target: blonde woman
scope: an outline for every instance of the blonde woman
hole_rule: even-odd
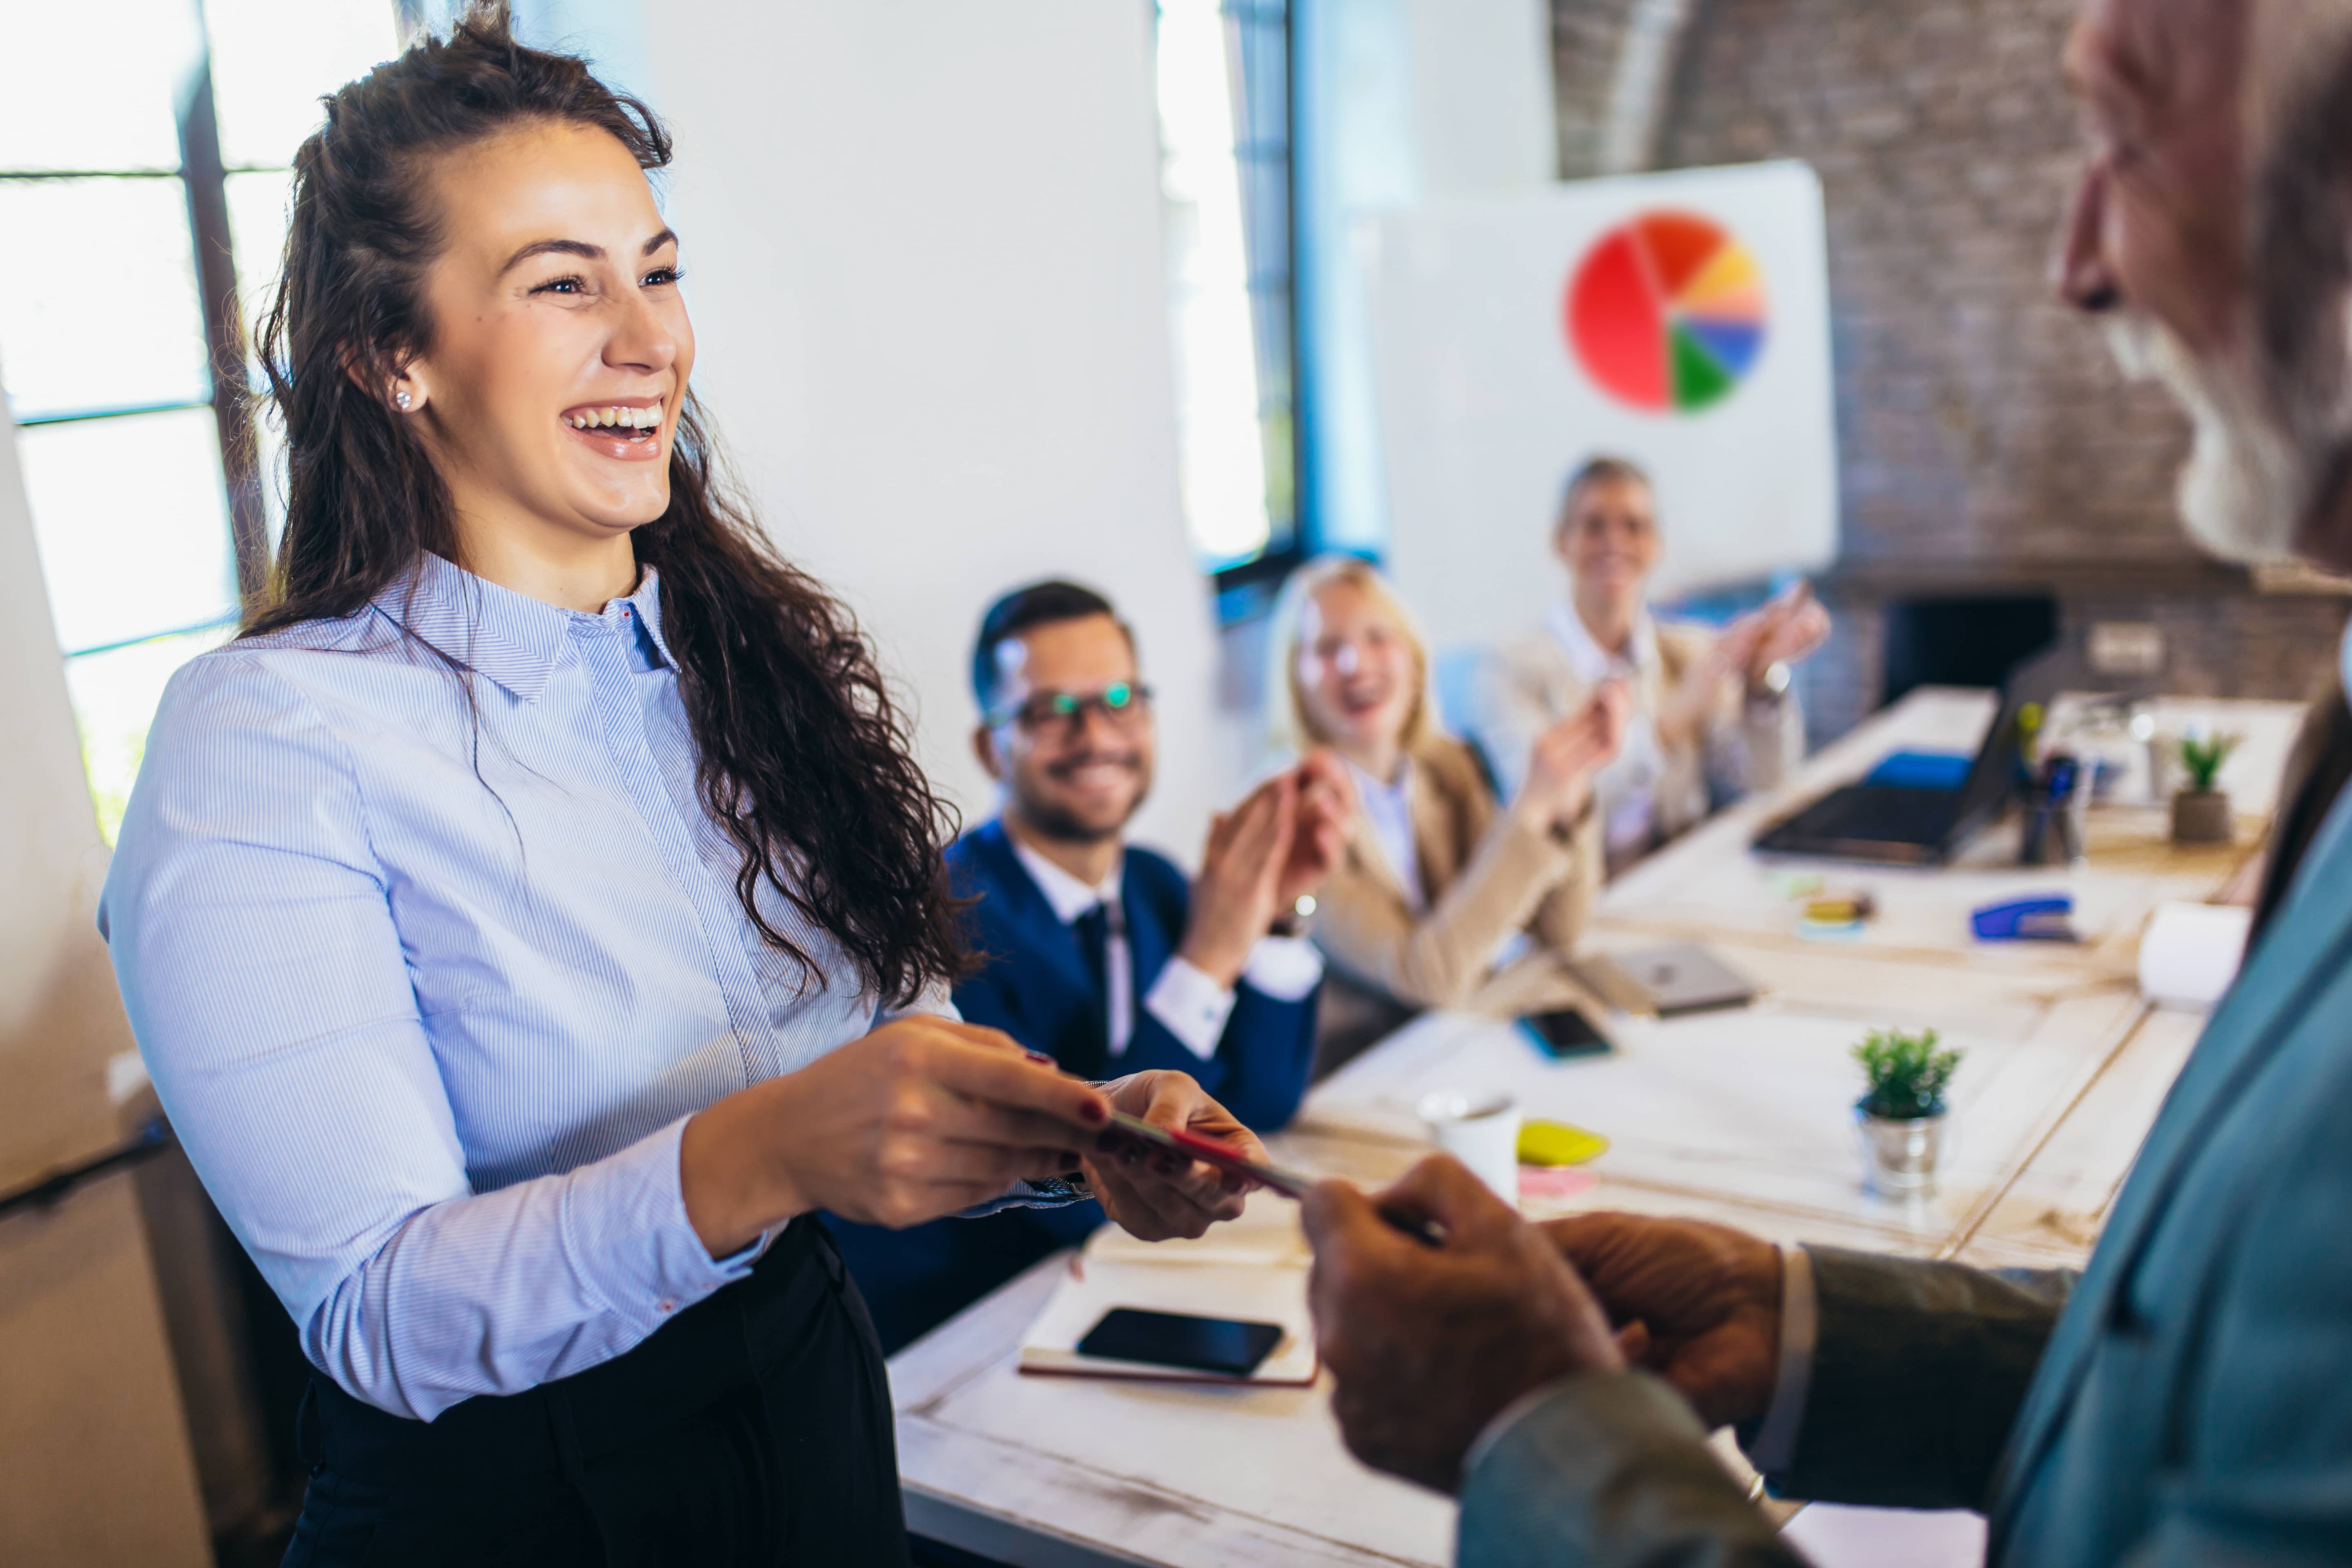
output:
[[[1275,619],[1274,727],[1277,742],[1296,752],[1327,746],[1347,763],[1361,804],[1342,861],[1319,892],[1312,935],[1329,961],[1317,1069],[1327,1072],[1413,1011],[1447,1005],[1512,1014],[1566,1005],[1578,995],[1557,960],[1570,953],[1602,878],[1602,841],[1594,817],[1592,780],[1616,752],[1626,727],[1627,697],[1614,682],[1602,687],[1570,717],[1549,727],[1531,744],[1526,784],[1507,809],[1498,804],[1473,752],[1437,729],[1428,649],[1411,613],[1375,568],[1351,557],[1312,562],[1290,581]]]

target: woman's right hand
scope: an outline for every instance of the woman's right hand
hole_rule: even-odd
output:
[[[713,1258],[727,1257],[793,1215],[822,1208],[856,1221],[901,1227],[955,1213],[1001,1195],[1017,1182],[1073,1174],[1109,1119],[1110,1104],[1098,1089],[1036,1059],[1002,1032],[920,1015],[899,1018],[797,1070],[721,1100],[688,1121],[681,1145],[681,1186],[688,1216]]]
[[[1532,825],[1548,829],[1572,824],[1586,807],[1594,777],[1614,758],[1623,742],[1631,713],[1631,696],[1622,681],[1605,681],[1579,711],[1551,726],[1538,737],[1532,751],[1527,777],[1514,807]]]

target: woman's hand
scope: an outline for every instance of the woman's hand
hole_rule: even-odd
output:
[[[1605,681],[1579,711],[1551,726],[1535,742],[1525,783],[1513,808],[1533,826],[1549,829],[1572,824],[1590,800],[1593,778],[1614,758],[1623,742],[1631,714],[1631,695],[1622,681]]]
[[[689,1120],[681,1144],[681,1188],[688,1217],[713,1258],[729,1256],[784,1220],[822,1207],[856,1220],[902,1228],[1001,1196],[1017,1182],[1073,1174],[1110,1114],[1106,1092],[1058,1071],[997,1031],[925,1016],[902,1017],[802,1068],[730,1095]]]
[[[1202,1236],[1213,1223],[1239,1216],[1250,1183],[1199,1162],[1120,1140],[1114,1132],[1085,1160],[1085,1169],[1095,1194],[1110,1217],[1132,1235],[1150,1241]],[[1262,1142],[1185,1074],[1166,1069],[1140,1072],[1103,1086],[1116,1109],[1154,1124],[1211,1138],[1249,1160],[1265,1163],[1266,1155]]]
[[[1307,755],[1292,773],[1297,781],[1298,802],[1289,857],[1276,886],[1276,917],[1292,913],[1300,896],[1313,894],[1337,868],[1345,853],[1348,837],[1359,807],[1353,783],[1345,763],[1329,748],[1318,748]]]

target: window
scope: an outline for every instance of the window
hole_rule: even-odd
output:
[[[1278,575],[1299,557],[1291,307],[1288,11],[1286,0],[1158,0],[1157,72],[1181,473],[1188,526],[1199,559],[1228,586]]]
[[[270,432],[258,412],[244,335],[282,247],[293,150],[320,120],[319,99],[395,51],[394,5],[383,0],[121,0],[99,12],[71,5],[18,7],[0,62],[0,231],[12,237],[15,273],[0,294],[0,370],[97,813],[111,841],[164,683],[181,663],[231,636],[243,596],[261,586],[275,526]]]

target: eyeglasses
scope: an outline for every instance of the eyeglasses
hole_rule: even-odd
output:
[[[1098,711],[1114,728],[1133,728],[1149,710],[1152,694],[1149,686],[1119,681],[1093,693],[1053,691],[1036,693],[1016,705],[992,710],[988,717],[992,726],[1012,722],[1032,734],[1054,726],[1073,736],[1082,732],[1088,714]]]

